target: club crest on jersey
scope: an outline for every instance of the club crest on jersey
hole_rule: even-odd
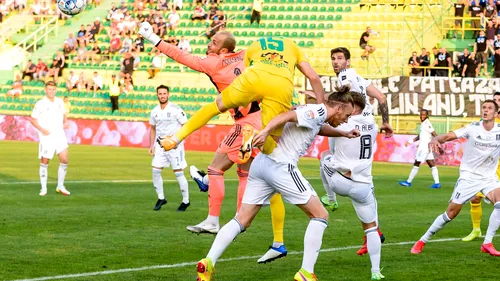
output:
[[[169,111],[167,114],[167,118],[170,118],[171,117],[171,113]]]
[[[307,120],[311,120],[314,119],[315,115],[314,117],[314,112],[312,110],[308,110],[310,111],[306,111],[304,114],[304,116]]]
[[[500,134],[498,134],[497,133],[496,138],[497,141],[500,140]]]

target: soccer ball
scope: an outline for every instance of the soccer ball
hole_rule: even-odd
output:
[[[78,14],[84,10],[86,6],[86,0],[57,0],[57,4],[62,13],[71,16]]]

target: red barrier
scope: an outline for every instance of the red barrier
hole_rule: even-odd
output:
[[[149,147],[149,132],[150,126],[148,122],[113,121],[80,119],[70,119],[66,135],[70,144],[107,145],[112,146],[135,147]],[[388,139],[383,135],[378,135],[376,142],[376,148],[374,156],[375,161],[413,163],[415,158],[416,150],[415,144],[405,147],[404,143],[415,135],[396,135]],[[38,141],[38,132],[31,124],[27,116],[18,116],[0,115],[0,140]],[[191,135],[185,141],[186,150],[214,152],[232,126],[207,125]],[[435,157],[438,165],[459,165],[463,154],[463,140],[445,144],[445,154]],[[306,153],[305,157],[317,157],[319,153],[329,148],[327,138],[318,136]]]

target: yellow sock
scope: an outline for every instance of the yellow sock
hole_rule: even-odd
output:
[[[214,117],[222,113],[218,109],[216,102],[214,102],[204,106],[191,117],[181,128],[176,134],[179,141],[183,140],[192,133],[206,124]]]
[[[273,242],[278,242],[283,243],[284,241],[283,233],[284,229],[285,210],[281,194],[276,194],[271,198],[270,203],[271,213],[272,219],[272,223],[274,238]]]
[[[482,216],[482,211],[481,202],[477,204],[475,204],[471,202],[471,207],[470,211],[473,227],[475,229],[480,229],[481,218]]]

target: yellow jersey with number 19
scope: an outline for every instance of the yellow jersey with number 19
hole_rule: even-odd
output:
[[[296,65],[304,61],[308,62],[308,59],[306,55],[294,41],[290,39],[277,37],[267,37],[254,41],[247,50],[245,57],[245,65],[255,70],[261,70],[271,74],[287,78],[292,84]]]

